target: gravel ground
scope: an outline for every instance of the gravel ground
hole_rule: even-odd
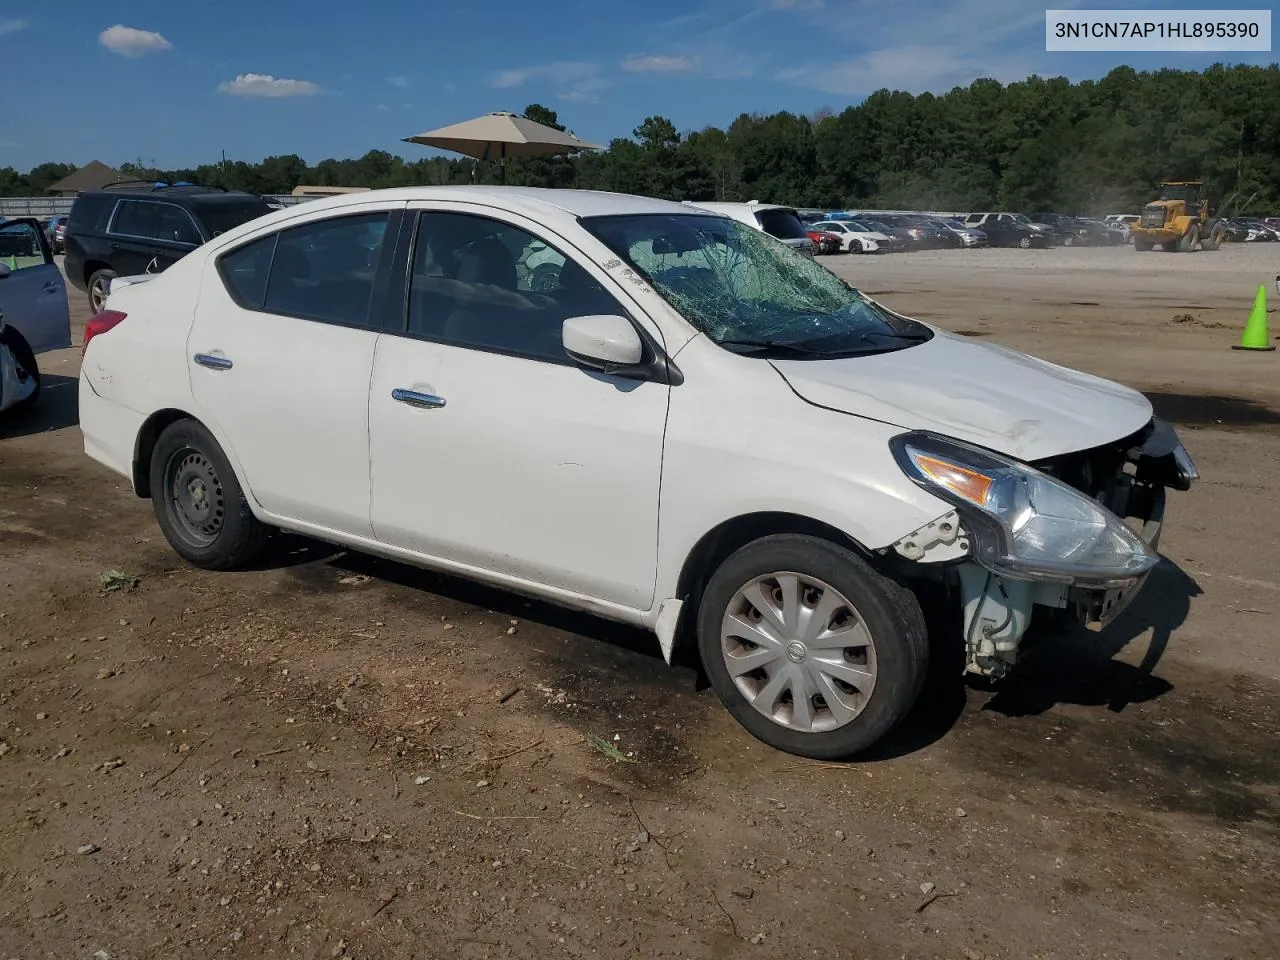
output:
[[[1280,608],[1274,559],[1280,516],[1271,466],[1280,459],[1279,355],[1231,352],[1258,282],[1272,283],[1278,258],[1261,244],[1187,256],[1117,250],[973,251],[832,259],[830,265],[901,311],[1139,386],[1180,426],[1205,480],[1171,503],[1163,563],[1138,601],[1107,632],[1042,635],[1020,673],[990,690],[940,670],[914,717],[874,756],[846,766],[801,762],[750,741],[686,669],[664,667],[652,637],[454,580],[288,538],[258,571],[217,575],[185,568],[165,546],[146,503],[82,455],[75,415],[76,350],[46,357],[47,393],[37,410],[0,427],[0,957],[436,957],[441,958],[822,956],[868,958],[1272,958],[1280,938],[1280,752],[1280,664],[1272,618]],[[587,735],[603,737],[636,762],[616,762],[590,746]],[[113,569],[139,579],[104,592],[98,576]],[[79,338],[84,297],[73,292]]]

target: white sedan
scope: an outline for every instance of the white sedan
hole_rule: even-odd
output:
[[[870,229],[857,221],[847,220],[820,221],[813,225],[814,229],[821,230],[835,234],[841,238],[842,248],[845,252],[864,253],[872,253],[888,251],[891,241],[887,235]]]
[[[916,701],[933,647],[962,645],[970,671],[999,676],[1011,665],[1034,607],[1074,607],[1091,623],[1110,620],[1152,570],[1165,487],[1187,488],[1196,473],[1174,433],[1133,390],[909,320],[859,293],[817,263],[753,227],[688,206],[612,193],[447,186],[370,192],[293,206],[220,235],[158,275],[119,283],[87,329],[79,412],[87,454],[129,479],[180,556],[212,570],[251,562],[276,528],[480,580],[653,630],[668,662],[684,643],[696,650],[719,697],[749,732],[780,749],[814,757],[845,757],[867,748],[895,727]],[[920,596],[950,598],[964,631],[927,636]],[[538,248],[538,275],[517,268]],[[1121,518],[1146,521],[1139,536]]]

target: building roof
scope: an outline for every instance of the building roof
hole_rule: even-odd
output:
[[[124,174],[94,159],[84,166],[77,169],[66,177],[50,186],[47,191],[55,193],[71,193],[98,189],[110,183],[124,179]]]

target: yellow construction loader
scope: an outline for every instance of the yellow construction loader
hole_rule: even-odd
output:
[[[1198,249],[1217,250],[1225,240],[1225,225],[1209,218],[1209,204],[1202,181],[1170,181],[1161,184],[1159,198],[1149,203],[1143,208],[1139,221],[1131,225],[1130,234],[1136,251],[1145,252],[1158,245],[1165,251],[1191,252]]]

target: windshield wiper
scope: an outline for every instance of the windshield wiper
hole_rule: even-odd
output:
[[[826,356],[828,351],[816,350],[791,343],[760,339],[724,339],[714,341],[720,346],[728,348],[745,348],[734,352],[744,353],[748,352],[763,353],[771,351],[796,356]]]

